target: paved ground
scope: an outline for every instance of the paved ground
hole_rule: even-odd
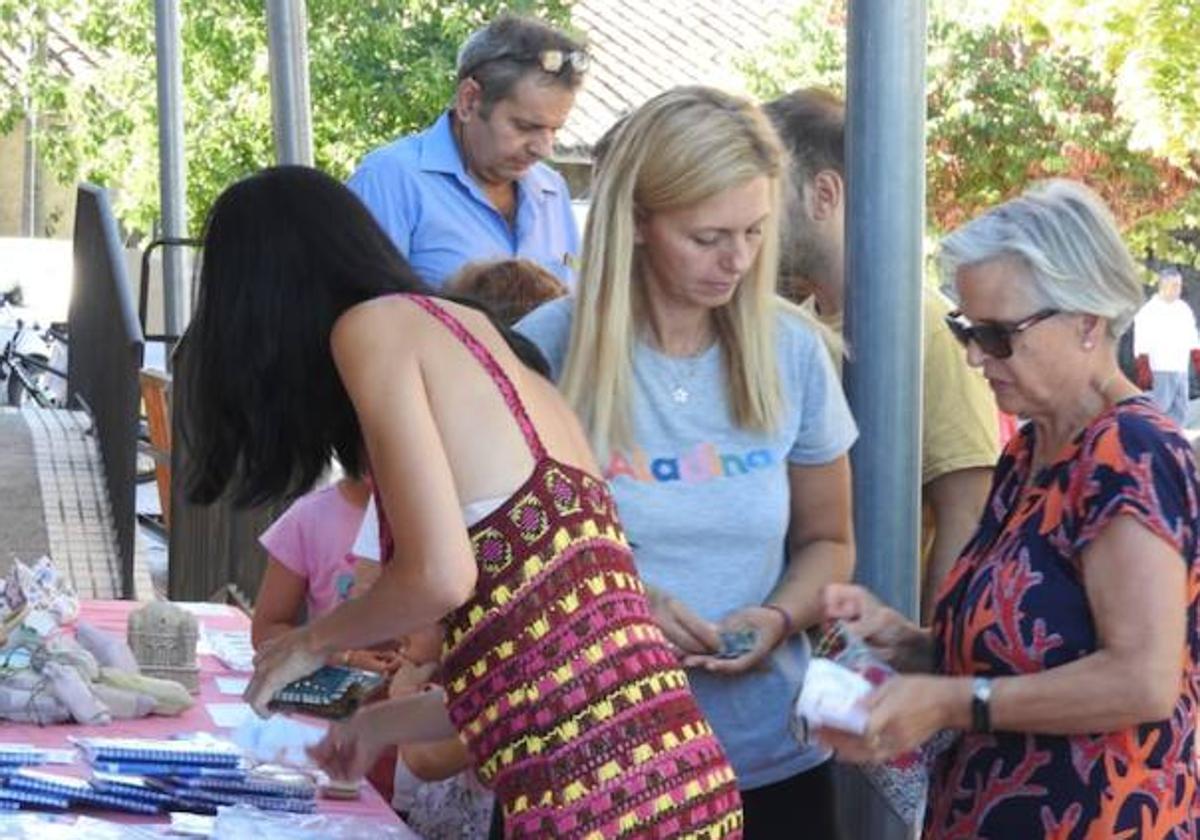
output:
[[[29,561],[48,553],[66,574],[82,597],[111,598],[120,597],[120,574],[115,535],[105,489],[100,458],[86,413],[72,411],[0,407],[0,528],[0,573],[6,574],[14,557]],[[138,551],[134,563],[135,593],[142,598],[154,597],[144,552]]]
[[[0,495],[4,514],[0,516],[0,572],[6,574],[13,557],[29,561],[49,552],[49,539],[43,510],[31,432],[23,417],[14,409],[2,408],[0,412]]]

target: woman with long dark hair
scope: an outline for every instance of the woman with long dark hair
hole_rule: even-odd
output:
[[[192,365],[187,426],[194,459],[188,490],[195,501],[212,501],[229,489],[242,504],[286,498],[307,490],[334,454],[350,474],[370,473],[379,500],[384,569],[368,593],[261,647],[247,698],[261,712],[280,686],[317,669],[333,651],[364,647],[440,621],[446,626],[440,676],[446,697],[397,715],[390,703],[375,704],[332,733],[315,753],[336,776],[359,776],[386,744],[460,734],[480,777],[497,792],[508,837],[741,836],[741,808],[733,773],[652,616],[612,502],[581,427],[552,384],[524,364],[531,350],[476,309],[429,294],[364,208],[340,183],[313,170],[281,166],[244,179],[217,199],[206,230],[198,311],[185,347]]]

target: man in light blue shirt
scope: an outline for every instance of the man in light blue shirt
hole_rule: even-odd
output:
[[[537,262],[571,285],[580,241],[565,179],[541,161],[551,154],[556,133],[566,120],[589,59],[582,46],[557,30],[531,18],[502,16],[470,37],[458,55],[458,86],[453,106],[425,131],[398,140],[368,154],[347,184],[363,200],[420,276],[438,289],[467,262],[523,257]]]

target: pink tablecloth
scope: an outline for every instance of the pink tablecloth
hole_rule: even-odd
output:
[[[239,698],[220,694],[215,683],[216,676],[249,676],[228,670],[214,656],[200,655],[199,659],[200,675],[200,694],[194,698],[197,703],[181,715],[172,717],[152,715],[138,720],[114,720],[109,726],[84,726],[76,724],[62,724],[44,727],[28,724],[0,723],[0,741],[29,743],[45,747],[68,747],[67,737],[87,735],[162,738],[195,731],[219,732],[206,709],[206,703],[238,702]],[[394,825],[401,824],[400,819],[374,788],[364,782],[360,799],[346,801],[318,799],[318,811],[322,813],[352,815]],[[127,615],[140,604],[127,601],[84,601],[80,619],[125,638]],[[197,616],[201,624],[216,630],[249,629],[249,619],[238,609],[226,606],[224,615]],[[105,811],[102,817],[119,822],[167,822],[167,816],[149,817]],[[58,766],[43,768],[55,772],[70,772],[86,777],[88,767],[81,761],[70,768]]]

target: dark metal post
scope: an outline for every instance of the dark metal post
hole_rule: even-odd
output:
[[[156,0],[156,34],[157,82],[159,117],[160,191],[163,236],[171,238],[187,237],[186,172],[184,149],[182,58],[179,0]],[[183,249],[169,246],[163,253],[164,332],[178,337],[190,318],[190,298]]]
[[[307,18],[305,0],[268,0],[266,8],[274,138],[278,163],[312,165],[313,159],[307,42]]]
[[[924,68],[926,17],[925,0],[850,0],[848,17],[847,140],[847,280],[846,333],[851,355],[846,371],[846,390],[862,436],[852,452],[855,525],[858,558],[857,579],[903,613],[915,618],[918,607],[919,490],[922,375],[922,295],[924,211]],[[901,838],[910,834],[862,781],[846,787],[846,837]]]
[[[116,221],[104,189],[82,183],[77,191],[74,239],[74,275],[68,320],[71,349],[68,362],[69,404],[75,406],[82,402],[92,418],[97,445],[104,464],[105,485],[112,508],[119,560],[122,597],[134,598],[135,490],[139,393],[138,373],[142,365],[144,346]]]

